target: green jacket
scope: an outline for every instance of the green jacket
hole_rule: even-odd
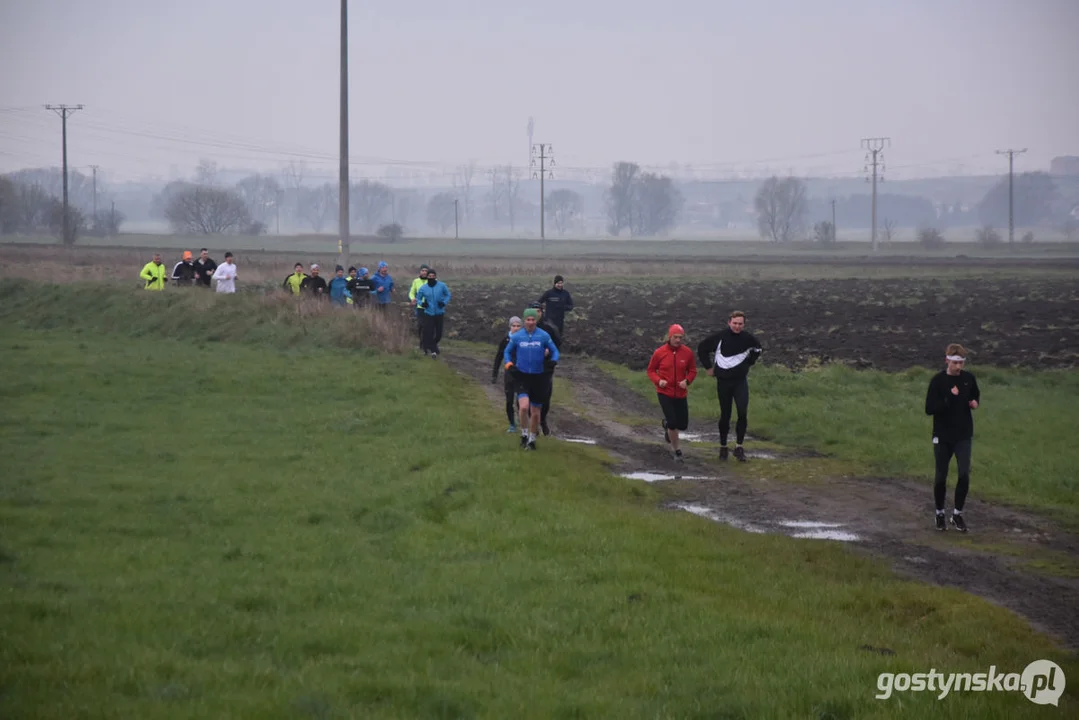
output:
[[[295,272],[287,276],[283,284],[284,288],[291,291],[296,296],[300,295],[301,291],[301,285],[304,279],[309,276],[305,273],[301,272],[297,273]]]
[[[166,283],[166,269],[163,263],[159,264],[152,261],[146,264],[140,273],[140,278],[144,280],[146,290],[159,291],[164,290]]]

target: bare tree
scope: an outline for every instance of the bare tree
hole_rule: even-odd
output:
[[[624,229],[629,228],[632,233],[636,186],[640,168],[636,163],[619,162],[614,165],[612,173],[612,182],[606,193],[606,197],[609,234],[617,236]]]
[[[219,173],[219,167],[217,162],[205,158],[200,160],[195,172],[195,182],[200,185],[209,186],[215,186]]]
[[[350,201],[353,218],[359,222],[361,228],[369,232],[373,232],[380,222],[386,211],[390,208],[393,201],[393,195],[390,187],[380,182],[364,179],[352,185]]]
[[[69,219],[66,225],[67,235],[64,234],[65,228],[64,216],[66,211],[61,200],[53,198],[51,202],[51,208],[49,212],[49,226],[54,236],[61,240],[64,245],[74,245],[86,227],[86,216],[79,208],[69,204],[66,213]]]
[[[518,198],[520,187],[520,173],[511,165],[506,165],[503,169],[503,195],[505,199],[511,232],[515,231],[515,223],[517,215],[518,203]]]
[[[443,235],[454,223],[456,198],[452,192],[442,192],[431,197],[427,204],[427,220],[430,225],[437,228]]]
[[[298,214],[316,233],[320,233],[332,217],[337,206],[338,194],[336,186],[330,183],[325,183],[317,187],[301,187],[296,190],[297,206]]]
[[[28,185],[16,184],[15,197],[17,205],[17,222],[19,229],[23,232],[30,232],[48,230],[54,203],[58,199],[51,195],[39,184]]]
[[[578,193],[568,189],[559,189],[548,194],[545,203],[547,217],[555,227],[558,233],[564,235],[570,226],[573,219],[581,214],[583,207],[583,199]]]
[[[295,161],[290,161],[288,165],[282,169],[282,175],[285,189],[296,190],[302,187],[304,178],[306,173],[306,161],[300,160],[299,162]]]
[[[631,195],[633,200],[632,209],[632,231],[634,235],[654,235],[665,232],[674,227],[683,203],[682,195],[674,185],[671,178],[650,173],[644,173],[636,179]]]
[[[394,198],[394,221],[399,224],[405,229],[410,228],[413,220],[416,216],[416,214],[422,207],[422,200],[417,192],[413,190],[396,190]]]
[[[836,241],[836,234],[834,225],[829,221],[822,221],[814,224],[814,241],[822,245],[834,245]]]
[[[776,242],[789,242],[804,231],[807,208],[805,184],[797,178],[792,177],[780,178],[773,176],[763,183],[756,196],[754,204],[758,217],[758,228],[762,237],[769,238]]]
[[[491,189],[489,196],[493,212],[493,219],[496,226],[500,220],[499,211],[501,201],[505,193],[505,188],[499,168],[491,168],[488,173],[491,181]]]
[[[886,244],[890,244],[893,240],[895,227],[895,222],[889,218],[885,217],[883,223],[883,240]]]
[[[980,244],[987,247],[992,247],[1000,245],[1003,239],[1001,233],[996,230],[992,225],[985,225],[977,230],[975,234],[976,241]]]
[[[188,185],[174,193],[169,199],[165,209],[165,216],[176,233],[219,234],[244,230],[251,224],[251,216],[242,198],[233,190],[195,185]]]
[[[253,220],[267,226],[270,220],[277,211],[281,193],[281,186],[275,178],[269,175],[255,174],[240,180],[236,185],[236,190],[245,203]]]
[[[475,161],[471,161],[466,165],[458,166],[457,172],[454,176],[453,185],[455,189],[460,189],[460,197],[463,201],[463,212],[465,224],[469,222],[473,216],[473,210],[471,192],[473,179],[476,169],[476,165]]]

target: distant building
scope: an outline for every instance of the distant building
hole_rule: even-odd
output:
[[[1050,167],[1050,174],[1056,176],[1068,176],[1079,177],[1079,156],[1060,156],[1052,159]]]

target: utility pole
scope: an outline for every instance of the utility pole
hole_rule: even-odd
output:
[[[532,146],[532,153],[531,166],[533,170],[533,180],[538,176],[540,181],[541,237],[541,249],[545,242],[545,188],[544,183],[545,179],[553,179],[553,172],[549,171],[548,164],[552,167],[555,163],[553,156],[553,145],[540,143]],[[536,169],[538,159],[538,174]]]
[[[349,220],[350,216],[349,195],[349,153],[348,86],[348,39],[347,0],[341,0],[340,7],[340,131],[339,165],[339,264],[347,268],[350,264],[350,233]]]
[[[109,233],[110,237],[114,235],[115,230],[116,226],[115,215],[115,201],[111,202],[110,218]]]
[[[1006,150],[997,150],[997,154],[1008,155],[1009,163],[1009,246],[1014,245],[1014,194],[1013,190],[1014,168],[1014,155],[1027,152],[1026,148],[1019,150],[1010,149]]]
[[[100,166],[96,165],[91,165],[93,180],[93,213],[94,223],[96,227],[98,214],[97,205],[97,172]]]
[[[68,170],[67,147],[67,118],[75,112],[84,108],[82,104],[72,106],[62,105],[45,105],[46,109],[54,111],[62,120],[62,150],[63,176],[62,180],[63,190],[63,242],[68,245],[71,240],[70,217],[68,191]]]
[[[458,209],[458,205],[459,201],[455,197],[454,201],[455,217],[455,239],[459,239],[459,232]]]
[[[832,214],[832,240],[834,244],[837,240],[836,209],[836,201],[834,198],[831,200]]]
[[[874,252],[878,249],[877,235],[877,195],[878,167],[883,174],[883,158],[880,154],[885,146],[890,144],[890,138],[866,138],[861,141],[862,145],[867,151],[866,160],[871,163],[872,169],[872,248]],[[868,165],[865,170],[868,171]]]

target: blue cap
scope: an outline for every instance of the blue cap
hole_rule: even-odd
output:
[[[366,267],[363,267],[359,269],[360,276],[361,275],[367,275],[369,271]]]
[[[382,268],[388,267],[388,264],[384,261],[380,261],[378,266],[380,270]]]

